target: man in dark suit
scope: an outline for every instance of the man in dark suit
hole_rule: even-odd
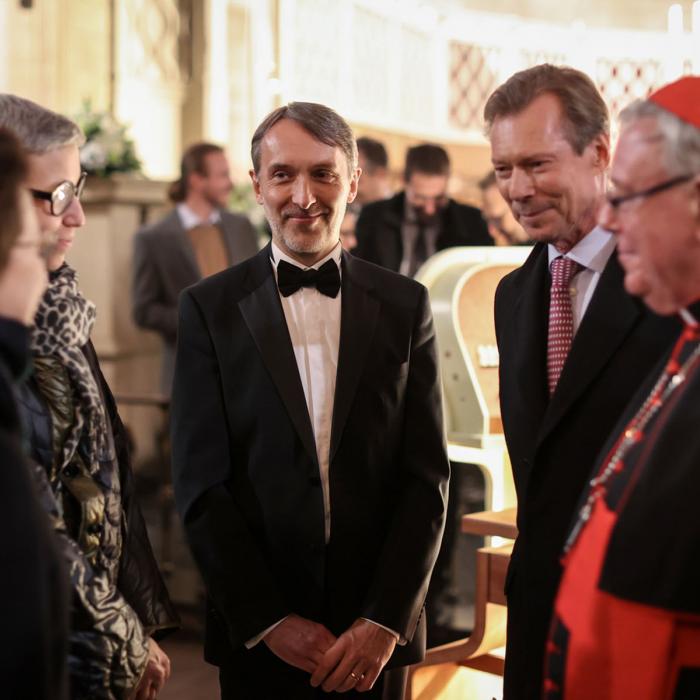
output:
[[[390,199],[371,203],[363,208],[356,227],[357,247],[353,253],[359,257],[405,275],[413,276],[419,267],[434,253],[449,247],[473,245],[493,245],[486,223],[477,208],[458,203],[446,195],[450,169],[449,157],[441,146],[430,144],[423,144],[409,149],[407,153],[404,173],[405,189]]]
[[[509,612],[504,687],[504,699],[541,698],[545,642],[560,574],[559,556],[577,502],[598,453],[625,405],[674,337],[675,322],[656,317],[623,290],[623,273],[615,254],[615,238],[596,224],[596,215],[604,202],[606,171],[609,161],[608,110],[590,78],[573,69],[542,65],[515,74],[492,94],[484,108],[499,189],[522,227],[537,244],[523,266],[503,279],[496,293],[495,318],[500,360],[500,394],[502,418],[518,497],[518,531],[506,582]]]
[[[423,658],[425,642],[423,603],[442,534],[449,468],[444,445],[434,332],[426,289],[413,281],[356,259],[341,250],[338,231],[347,203],[354,199],[360,173],[353,133],[342,118],[321,104],[293,103],[270,114],[258,128],[252,140],[253,185],[272,228],[272,243],[256,256],[183,292],[172,409],[175,500],[209,593],[205,658],[219,667],[223,698],[316,698],[336,690],[369,697],[402,698],[406,666]]]
[[[134,239],[132,301],[133,318],[138,326],[160,333],[163,341],[161,386],[164,394],[169,395],[172,381],[177,325],[177,300],[181,291],[204,277],[251,257],[258,249],[256,233],[246,217],[225,211],[232,188],[227,159],[221,147],[208,143],[197,143],[187,149],[181,161],[181,177],[170,188],[169,197],[177,206],[165,218],[138,231]]]
[[[625,288],[658,314],[677,316],[684,326],[671,351],[648,377],[612,432],[590,475],[590,487],[582,495],[562,559],[564,568],[548,644],[547,678],[543,698],[554,700],[633,698],[637,700],[697,700],[700,696],[700,527],[696,511],[700,492],[700,321],[700,76],[685,76],[625,108],[620,115],[621,128],[611,172],[611,187],[600,221],[617,236]]]

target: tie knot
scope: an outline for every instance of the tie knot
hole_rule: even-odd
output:
[[[552,287],[568,287],[572,279],[582,267],[579,263],[567,257],[561,256],[554,259],[551,264]]]

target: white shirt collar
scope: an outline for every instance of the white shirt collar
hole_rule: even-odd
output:
[[[681,318],[686,325],[693,327],[695,327],[699,325],[698,321],[692,313],[686,308],[681,308],[678,312]]]
[[[186,203],[180,203],[176,206],[176,210],[184,229],[188,230],[204,223],[213,224],[217,224],[221,219],[221,212],[215,208],[206,220],[201,219]]]
[[[310,266],[305,266],[298,261],[287,255],[272,241],[271,246],[272,251],[271,260],[275,273],[279,261],[283,260],[304,270],[312,268],[317,269],[332,258],[340,268],[340,264],[342,252],[342,247],[339,240],[331,252],[322,259]]]
[[[566,257],[574,260],[584,267],[600,274],[602,273],[615,247],[616,243],[614,235],[597,225],[570,250],[566,253]],[[548,258],[549,266],[555,258],[562,256],[561,252],[556,249],[554,245],[548,244]]]

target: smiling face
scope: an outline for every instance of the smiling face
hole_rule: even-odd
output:
[[[601,224],[618,236],[618,255],[625,272],[625,287],[629,293],[640,296],[651,309],[660,314],[671,314],[700,298],[700,173],[693,179],[647,197],[642,197],[623,202],[616,209],[607,203],[601,213]],[[663,141],[654,118],[646,117],[631,122],[623,128],[618,144],[611,173],[611,179],[615,197],[642,191],[664,182],[681,173],[668,171],[664,164],[666,160]]]
[[[311,265],[326,256],[339,241],[340,227],[347,204],[355,199],[360,171],[356,168],[351,174],[346,156],[340,148],[319,141],[294,120],[283,118],[268,130],[260,144],[259,172],[250,172],[258,203],[262,205],[272,230],[273,239],[282,251],[306,265]]]
[[[27,188],[48,192],[52,191],[63,182],[68,181],[77,184],[81,174],[79,151],[77,145],[69,145],[40,154],[33,154],[28,156],[29,170]],[[75,197],[64,213],[59,216],[51,215],[51,202],[39,199],[34,200],[39,226],[44,236],[56,236],[56,245],[54,251],[48,261],[49,270],[56,270],[63,264],[66,254],[73,243],[76,229],[84,226],[85,218],[80,201]]]
[[[496,118],[490,130],[493,163],[499,190],[511,209],[516,219],[531,239],[554,244],[562,252],[568,251],[595,227],[597,215],[603,200],[605,181],[604,175],[609,159],[609,144],[607,136],[600,134],[578,155],[566,139],[561,104],[555,95],[545,93],[536,98],[520,112]]]

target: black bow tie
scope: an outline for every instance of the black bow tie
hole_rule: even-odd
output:
[[[324,295],[335,298],[340,290],[340,275],[337,263],[331,258],[318,269],[312,269],[304,270],[285,261],[280,261],[277,267],[278,285],[281,294],[285,297],[292,295],[303,287],[314,287]]]

